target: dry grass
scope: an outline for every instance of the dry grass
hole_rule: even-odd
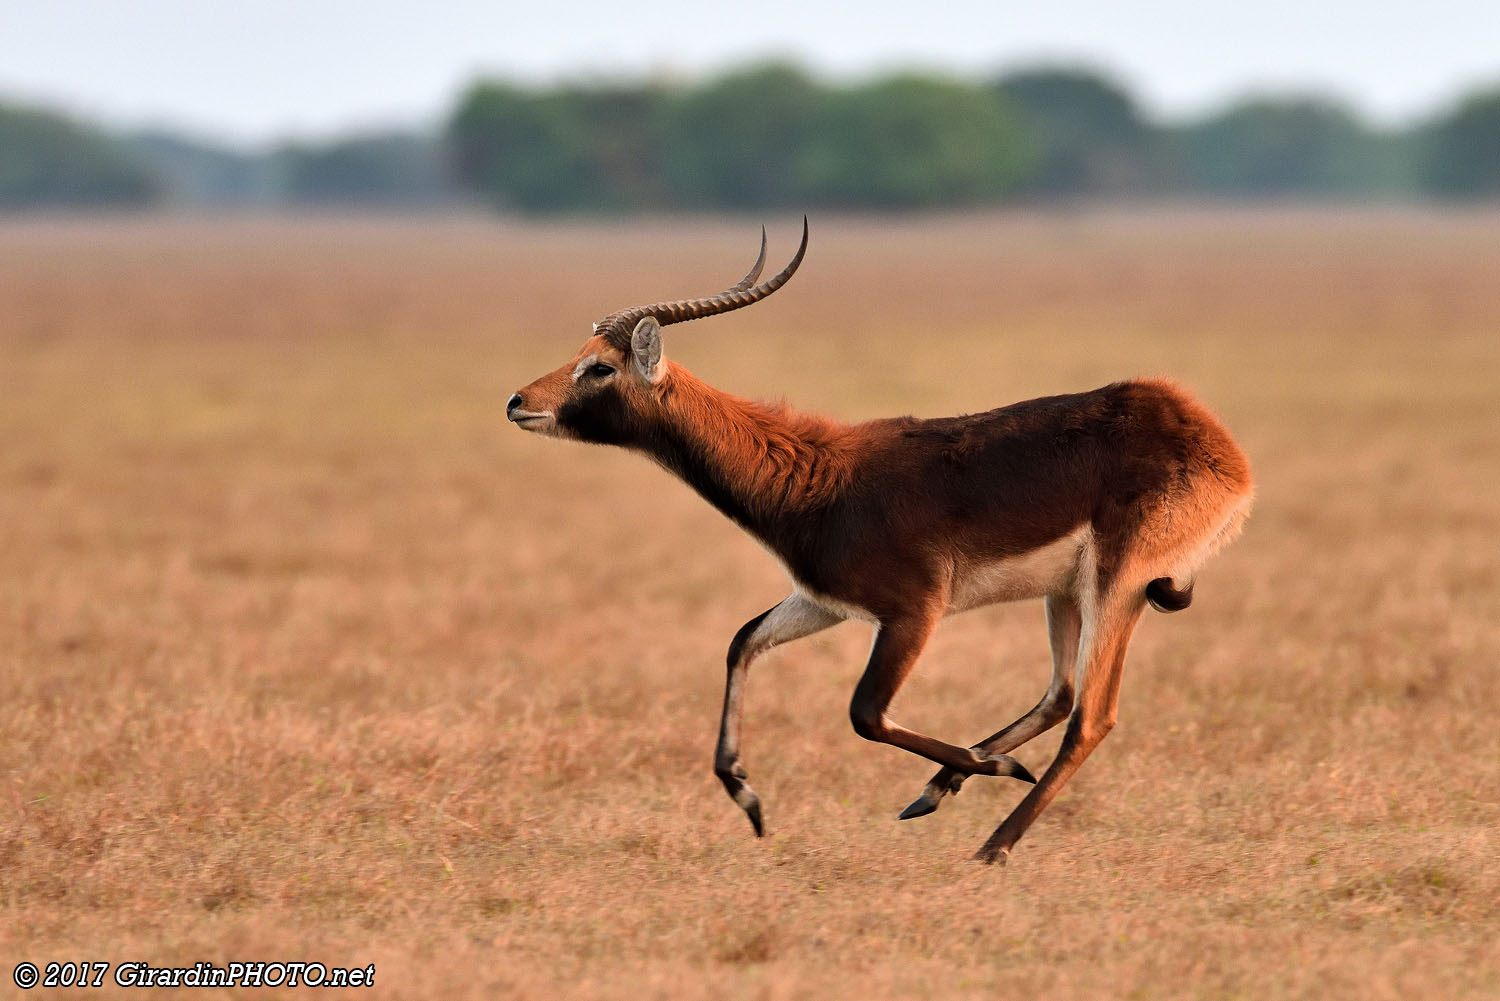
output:
[[[1179,377],[1219,410],[1256,463],[1261,498],[1244,538],[1208,568],[1189,613],[1148,617],[1131,651],[1119,727],[1001,870],[963,863],[1023,791],[1018,783],[976,779],[931,819],[894,822],[933,766],[853,736],[845,714],[868,634],[853,624],[771,654],[752,679],[745,760],[767,806],[771,836],[758,844],[709,771],[726,643],[737,626],[785,593],[772,562],[686,489],[636,457],[531,438],[503,425],[504,398],[572,353],[593,318],[631,301],[724,285],[753,252],[753,223],[523,226],[470,219],[444,222],[7,222],[0,244],[0,981],[18,959],[312,960],[375,967],[381,997],[822,998],[828,997],[1437,998],[1500,996],[1500,565],[1500,258],[1495,216],[1214,212],[815,223],[807,267],[777,299],[742,315],[669,331],[668,351],[718,386],[849,416],[966,411],[1145,373]],[[959,743],[978,738],[1032,704],[1048,673],[1039,607],[980,610],[947,622],[899,705],[901,720]],[[795,222],[773,225],[773,259],[790,250]],[[1019,752],[1033,770],[1047,763],[1054,737]]]

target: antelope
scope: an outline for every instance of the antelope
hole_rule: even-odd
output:
[[[662,327],[744,308],[769,296],[791,280],[805,256],[809,230],[804,216],[801,244],[786,269],[757,285],[767,254],[764,227],[759,255],[745,278],[716,296],[636,306],[607,315],[571,360],[508,398],[507,419],[532,434],[617,446],[644,454],[680,478],[777,558],[791,579],[791,595],[740,627],[730,644],[714,772],[760,836],[765,835],[761,804],[740,758],[744,691],[751,662],[772,648],[854,618],[874,625],[873,644],[849,708],[857,735],[906,750],[942,766],[899,819],[929,815],[971,775],[1009,776],[1033,785],[977,852],[976,861],[1000,863],[1115,724],[1126,648],[1147,603],[1166,613],[1189,606],[1195,574],[1210,555],[1238,533],[1252,503],[1252,478],[1247,458],[1213,414],[1178,385],[1159,379],[1126,380],[1087,392],[1036,399],[981,413],[934,419],[903,417],[848,423],[736,397],[711,387],[663,355]],[[1050,683],[1035,707],[969,748],[947,743],[893,722],[887,710],[942,617],[984,605],[1039,597],[1043,599],[1052,659]],[[1008,753],[1067,719],[1060,750],[1039,780]]]

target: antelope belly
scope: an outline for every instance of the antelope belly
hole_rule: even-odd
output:
[[[992,560],[970,559],[955,566],[949,611],[955,612],[994,603],[1035,598],[1071,589],[1084,548],[1088,543],[1088,526],[1084,525],[1050,543],[1025,553]]]

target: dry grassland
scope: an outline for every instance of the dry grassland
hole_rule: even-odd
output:
[[[745,761],[767,807],[769,837],[759,843],[710,772],[726,645],[735,628],[786,593],[775,564],[687,489],[639,457],[527,437],[502,421],[508,393],[570,357],[593,319],[622,304],[727,285],[754,253],[755,222],[532,225],[491,221],[13,221],[0,228],[0,992],[17,960],[308,961],[377,968],[376,996],[396,998],[1453,998],[1500,996],[1500,223],[1498,215],[1225,211],[877,221],[814,219],[808,263],[784,293],[746,313],[668,330],[668,352],[720,387],[851,417],[962,412],[1146,373],[1176,376],[1217,408],[1256,463],[1260,500],[1244,537],[1203,573],[1192,610],[1144,620],[1127,666],[1119,726],[1001,869],[964,862],[1026,787],[979,778],[929,819],[895,822],[934,766],[853,735],[845,712],[869,636],[854,623],[772,653],[751,678]],[[896,709],[899,720],[958,743],[975,740],[1027,709],[1045,686],[1048,659],[1039,603],[974,611],[946,622]],[[772,266],[791,251],[797,222],[772,219]],[[299,997],[302,991],[166,992],[135,996]],[[1037,772],[1057,745],[1053,735],[1017,752]]]

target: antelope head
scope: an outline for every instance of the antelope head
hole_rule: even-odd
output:
[[[663,355],[661,326],[719,314],[750,305],[774,293],[792,277],[802,260],[809,240],[806,217],[800,246],[791,262],[777,275],[756,285],[765,262],[766,242],[764,227],[759,255],[749,272],[736,284],[712,297],[649,304],[614,312],[595,324],[593,334],[568,363],[532,382],[510,397],[505,411],[509,420],[525,430],[550,436],[598,443],[628,445],[633,441],[645,418],[657,410],[669,364]]]

